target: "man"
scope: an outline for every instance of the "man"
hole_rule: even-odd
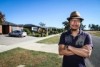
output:
[[[66,32],[62,33],[60,38],[59,45],[59,54],[62,55],[63,55],[63,60],[62,67],[86,67],[85,62],[85,58],[89,57],[91,54],[93,45],[92,42],[91,36],[87,33],[86,33],[81,30],[80,29],[81,23],[84,19],[80,17],[80,16],[79,12],[75,11],[73,11],[70,16],[70,17],[67,18],[68,22],[69,21],[70,28],[71,29]]]

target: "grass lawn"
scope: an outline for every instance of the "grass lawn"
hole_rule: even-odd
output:
[[[13,49],[2,53],[0,53],[0,67],[15,67],[19,65],[25,65],[25,67],[61,67],[61,58],[59,58],[59,55],[51,53],[48,53],[36,51],[27,50],[19,48],[15,48],[17,49]]]
[[[36,43],[38,43],[51,44],[57,44],[59,41],[60,36],[53,36],[55,37],[51,37],[46,39],[41,40]]]
[[[100,36],[100,31],[89,31],[89,33],[96,36]]]

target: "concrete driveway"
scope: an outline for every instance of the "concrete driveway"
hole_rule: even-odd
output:
[[[43,51],[48,52],[57,53],[58,52],[57,47],[58,49],[58,45],[56,43],[54,47],[54,44],[50,46],[50,45],[45,44],[35,43],[36,42],[43,39],[51,37],[58,35],[60,34],[55,34],[57,35],[52,35],[45,37],[36,37],[28,36],[23,38],[15,37],[9,37],[6,35],[0,35],[0,52],[5,52],[3,51],[11,50],[11,49],[19,47],[31,50]],[[51,48],[52,48],[52,49],[51,50]]]
[[[17,43],[24,42],[32,40],[34,41],[35,40],[39,38],[31,36],[21,37],[10,37],[7,35],[0,35],[0,45],[13,45]]]

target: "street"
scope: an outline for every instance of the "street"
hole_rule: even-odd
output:
[[[89,59],[94,65],[96,67],[100,66],[100,37],[94,36],[92,36],[93,42],[93,46],[94,44],[92,54],[90,58]]]

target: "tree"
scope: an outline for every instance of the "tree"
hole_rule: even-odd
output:
[[[88,27],[91,31],[91,24],[89,24]]]
[[[89,30],[94,30],[99,31],[100,30],[100,26],[98,25],[93,24],[89,24],[89,26],[87,26],[91,29]]]
[[[98,27],[99,29],[98,30],[100,31],[100,26]]]
[[[85,29],[86,25],[83,25],[81,22],[81,27],[80,27],[83,31]]]
[[[1,11],[0,14],[0,26],[5,20],[5,16]]]
[[[42,38],[43,34],[45,34],[44,29],[45,28],[40,28],[39,34],[40,33]],[[38,24],[42,27],[45,27],[46,24],[42,22],[41,22]],[[48,32],[48,31],[47,30],[47,32]]]
[[[42,22],[41,22],[38,24],[42,27],[45,27],[46,24]]]
[[[69,22],[68,21],[65,21],[61,23],[66,27],[63,29],[68,30],[70,27]]]

